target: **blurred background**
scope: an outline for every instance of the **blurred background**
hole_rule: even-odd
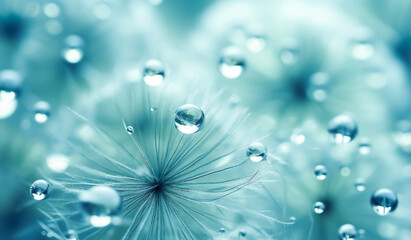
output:
[[[250,116],[242,130],[252,129],[252,136],[261,136],[272,157],[285,163],[275,167],[281,174],[285,184],[267,189],[274,195],[281,195],[279,202],[287,211],[285,215],[294,221],[289,239],[342,239],[338,232],[343,224],[350,223],[357,227],[357,239],[384,239],[411,240],[411,104],[411,1],[407,0],[317,0],[257,1],[203,0],[195,1],[173,0],[90,0],[86,1],[0,0],[0,178],[3,189],[0,194],[0,239],[50,239],[38,223],[42,216],[29,193],[30,185],[49,172],[63,172],[70,164],[70,154],[65,144],[71,132],[84,131],[66,113],[70,107],[96,124],[109,125],[115,114],[109,109],[102,107],[103,103],[122,95],[120,89],[129,83],[142,82],[148,59],[158,59],[165,69],[165,89],[174,84],[176,93],[187,94],[187,86],[193,86],[200,92],[222,93],[224,102],[248,108]],[[395,193],[399,203],[397,209],[384,216],[375,213],[370,203],[371,195],[380,188],[388,188]],[[345,144],[334,144],[330,136],[336,137],[330,120],[342,114],[354,122],[355,127],[337,121],[337,133],[349,138]],[[327,179],[319,182],[316,170],[319,164],[325,166]],[[314,206],[318,201],[326,205],[319,215]]]

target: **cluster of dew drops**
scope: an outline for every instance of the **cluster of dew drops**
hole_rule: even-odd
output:
[[[118,224],[121,220],[120,216],[121,202],[119,194],[113,189],[107,186],[99,185],[82,192],[78,196],[80,210],[89,223],[95,227],[103,227],[113,224]],[[15,111],[22,89],[21,77],[18,72],[11,70],[2,70],[0,74],[0,119],[9,117]],[[205,114],[201,108],[193,104],[188,103],[179,107],[174,113],[174,127],[183,134],[194,134],[202,130],[205,124]],[[223,49],[218,65],[220,73],[228,79],[236,79],[243,73],[246,63],[244,56],[240,49],[232,46]],[[328,130],[333,142],[340,144],[347,144],[354,139],[358,131],[356,122],[349,115],[338,115],[329,121]],[[383,188],[372,193],[370,200],[371,206],[376,214],[384,216],[395,210],[398,204],[397,195],[389,189]],[[156,87],[162,84],[166,76],[165,65],[159,60],[153,59],[145,62],[142,73],[143,81],[150,87]],[[78,35],[70,35],[65,40],[66,47],[62,50],[62,57],[70,64],[77,64],[83,59],[84,51],[84,42]],[[267,160],[267,148],[262,142],[253,142],[248,147],[245,153],[249,160],[256,163]],[[51,192],[51,185],[45,180],[34,181],[30,188],[30,193],[33,199],[39,201],[46,200]],[[33,118],[39,124],[46,123],[50,115],[50,105],[44,101],[39,101],[34,105]],[[362,229],[357,230],[352,224],[343,224],[338,231],[338,235],[341,240],[353,240],[363,233]],[[68,160],[66,156],[57,154],[49,157],[47,161],[49,167],[58,172],[64,171],[68,165]],[[259,52],[264,48],[265,44],[264,38],[260,36],[252,36],[246,44],[251,52]],[[292,64],[295,60],[297,47],[290,43],[281,54],[281,58],[284,63]],[[320,182],[327,179],[327,168],[323,165],[317,165],[314,169],[314,175]],[[359,147],[360,153],[366,155],[371,151],[371,144],[366,140],[360,140]],[[324,203],[319,201],[314,204],[313,208],[314,214],[322,214],[328,209]],[[366,187],[365,181],[359,177],[354,184],[358,192],[364,191]],[[293,141],[300,143],[305,140],[303,135],[297,132],[292,135]],[[66,239],[74,240],[78,239],[76,232],[69,229],[66,234]],[[134,133],[134,128],[126,125],[126,132],[131,135]],[[239,233],[239,237],[246,237],[246,232],[242,229]],[[224,228],[218,230],[221,234],[226,232]],[[156,107],[150,107],[150,111],[155,112]],[[317,74],[316,78],[324,77]]]

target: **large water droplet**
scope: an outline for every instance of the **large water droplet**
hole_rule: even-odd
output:
[[[327,176],[327,170],[325,166],[323,165],[317,165],[314,169],[314,174],[318,180],[325,180]]]
[[[80,209],[92,226],[97,227],[104,227],[110,224],[115,216],[119,214],[121,205],[121,200],[119,194],[113,189],[107,186],[100,185],[92,187],[88,190],[81,192],[78,197],[80,202]]]
[[[320,202],[316,202],[314,205],[313,209],[316,214],[321,214],[323,213],[325,209],[325,205],[324,203],[319,201]]]
[[[65,38],[65,46],[62,52],[62,54],[64,58],[68,63],[73,64],[79,63],[83,58],[84,56],[84,46],[85,46],[84,42],[82,38],[76,35],[70,35]]]
[[[192,134],[197,132],[202,128],[204,124],[205,118],[204,112],[198,107],[192,104],[185,104],[178,108],[175,113],[174,120],[175,127],[181,132],[185,134]]]
[[[338,235],[340,240],[355,240],[357,236],[357,231],[355,227],[351,224],[345,224],[341,226],[340,227],[338,231]]]
[[[143,79],[146,84],[150,86],[159,86],[163,81],[165,77],[165,68],[163,63],[157,60],[152,59],[147,61],[144,66],[143,73]]]
[[[280,51],[280,59],[283,64],[288,65],[293,65],[297,63],[299,56],[300,48],[299,44],[297,40],[293,38],[289,38],[284,40],[282,47]]]
[[[346,115],[339,115],[335,117],[329,122],[328,128],[328,132],[331,134],[333,142],[338,143],[347,143],[353,140],[357,134],[358,131],[356,122],[350,117]]]
[[[310,77],[308,81],[308,85],[306,91],[306,95],[311,99],[318,102],[323,102],[327,97],[327,92],[330,79],[329,75],[323,72],[317,72]]]
[[[371,197],[371,205],[374,210],[377,214],[382,216],[386,215],[391,212],[395,211],[395,208],[396,210],[398,204],[398,200],[396,194],[389,189],[383,188],[374,192]]]
[[[263,160],[266,160],[267,150],[266,146],[263,144],[259,142],[253,142],[255,143],[250,144],[247,150],[247,155],[251,161],[255,162],[259,162]]]
[[[34,106],[34,119],[36,122],[41,124],[47,122],[50,116],[50,106],[47,102],[43,101],[38,101]]]
[[[224,49],[221,57],[219,61],[219,69],[221,74],[225,77],[230,79],[234,79],[239,77],[242,73],[245,67],[245,59],[243,54],[241,50],[235,46],[231,46]]]
[[[30,193],[35,200],[43,200],[47,198],[49,196],[50,192],[50,185],[47,181],[43,180],[37,180],[31,185],[30,189]]]
[[[22,81],[21,77],[19,73],[13,70],[4,70],[0,72],[0,119],[4,119],[10,117],[14,113],[17,108],[18,103],[17,100],[21,93],[22,87]]]
[[[54,154],[49,156],[48,155],[46,162],[47,160],[47,166],[52,170],[56,172],[62,172],[66,170],[69,164],[69,159],[67,156],[60,154]]]
[[[359,154],[363,155],[367,155],[371,153],[372,147],[371,149],[371,144],[368,138],[361,138],[359,141],[358,146],[358,150]]]
[[[355,187],[357,191],[362,192],[366,190],[366,185],[365,180],[361,178],[357,178],[355,181]]]
[[[69,230],[65,233],[64,237],[66,238],[63,240],[77,240],[79,239],[77,233],[73,230]]]

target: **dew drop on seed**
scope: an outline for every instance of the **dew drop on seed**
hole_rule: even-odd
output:
[[[335,117],[329,122],[328,129],[328,131],[332,137],[332,141],[336,143],[347,143],[353,140],[357,134],[358,131],[356,122],[350,117],[346,115],[339,115]]]
[[[361,178],[357,178],[355,181],[355,187],[358,192],[362,192],[366,190],[366,185],[365,180]]]
[[[83,40],[80,36],[76,35],[70,35],[65,38],[64,45],[65,43],[65,45],[62,52],[63,57],[68,63],[72,64],[76,64],[80,62],[83,59],[84,55],[84,49],[85,45]]]
[[[150,86],[159,86],[163,81],[165,77],[165,68],[163,63],[158,60],[152,59],[145,62],[143,72],[143,79],[146,84]]]
[[[198,107],[192,104],[185,104],[180,107],[175,111],[174,120],[174,124],[176,128],[176,129],[185,134],[192,134],[197,132],[204,126],[205,116],[203,111]]]
[[[77,233],[73,230],[69,230],[65,233],[64,237],[66,237],[63,239],[68,240],[78,240],[78,237]]]
[[[325,166],[323,165],[317,165],[314,169],[314,174],[318,180],[325,180],[327,176],[327,170]]]
[[[241,237],[245,237],[246,235],[246,231],[242,229],[242,230],[239,231],[239,236]]]
[[[370,154],[372,149],[371,144],[368,138],[361,138],[359,141],[358,146],[358,150],[359,154],[364,155],[366,155]]]
[[[220,228],[219,231],[221,233],[225,233],[226,232],[225,228]]]
[[[41,124],[46,123],[50,116],[50,106],[47,102],[43,101],[40,101],[36,103],[33,108],[34,108],[34,119],[37,123]]]
[[[4,70],[0,72],[0,119],[4,119],[9,117],[15,112],[17,108],[18,102],[17,100],[21,93],[22,87],[22,81],[21,77],[19,73],[13,70]]]
[[[243,54],[241,50],[235,46],[231,46],[224,49],[219,61],[219,70],[221,74],[225,77],[229,79],[233,79],[237,78],[241,75],[244,70],[245,66],[245,59]]]
[[[376,191],[372,194],[370,202],[373,209],[377,214],[382,216],[386,215],[391,212],[395,211],[395,208],[396,210],[398,204],[398,200],[396,194],[389,189],[383,188]]]
[[[113,218],[119,214],[121,206],[121,202],[119,194],[113,189],[107,186],[101,185],[92,187],[88,190],[84,191],[79,194],[78,198],[80,202],[80,210],[93,227],[104,227],[112,223]]]
[[[351,224],[345,224],[341,226],[340,227],[338,231],[338,235],[340,240],[355,240],[357,236],[357,231],[355,227]]]
[[[43,200],[47,198],[49,196],[50,192],[50,185],[47,181],[43,180],[37,180],[31,185],[30,189],[30,193],[35,200]]]
[[[130,135],[134,133],[134,128],[131,126],[127,126],[126,129],[127,133],[130,134]]]
[[[285,39],[281,48],[279,55],[281,62],[285,65],[292,65],[297,64],[300,53],[300,48],[299,44],[297,40],[293,38],[287,38],[289,39]]]
[[[319,201],[320,202],[316,202],[314,205],[313,209],[316,214],[322,214],[324,212],[325,208],[325,207],[324,203]]]
[[[265,145],[259,142],[255,142],[251,144],[250,144],[247,150],[247,155],[250,160],[254,162],[259,162],[265,160],[266,160],[267,153],[267,149]]]

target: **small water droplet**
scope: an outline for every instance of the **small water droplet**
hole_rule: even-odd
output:
[[[67,156],[60,154],[53,154],[49,156],[48,155],[46,162],[47,160],[47,166],[52,170],[56,172],[62,172],[66,170],[69,164],[69,159]]]
[[[355,227],[351,224],[345,224],[341,226],[340,227],[338,231],[338,235],[340,240],[355,240],[357,236],[357,231]]]
[[[327,176],[327,170],[325,166],[323,165],[317,165],[314,169],[314,174],[318,180],[325,180]]]
[[[65,42],[65,46],[62,52],[63,57],[68,63],[72,64],[76,64],[80,62],[83,59],[84,55],[84,47],[85,45],[83,40],[80,36],[74,35],[70,35],[65,38],[64,44]]]
[[[371,205],[374,210],[377,214],[382,216],[386,215],[391,212],[395,211],[395,208],[396,210],[398,204],[398,200],[396,194],[389,189],[383,188],[374,192],[371,197]]]
[[[250,52],[257,53],[263,51],[266,45],[266,41],[264,37],[259,35],[255,35],[248,38],[246,43],[247,47]]]
[[[305,141],[305,136],[303,130],[299,129],[294,129],[290,137],[290,141],[294,143],[295,144],[299,144],[297,145],[304,143]]]
[[[290,218],[290,222],[293,223],[295,223],[297,221],[296,217],[292,216]]]
[[[50,18],[55,18],[59,16],[60,12],[60,7],[55,3],[49,3],[45,5],[43,10],[45,15]]]
[[[364,239],[365,237],[366,231],[363,229],[359,229],[358,231],[358,235],[360,239]]]
[[[134,133],[134,128],[132,126],[128,126],[127,125],[126,130],[128,133],[129,135],[130,133],[130,135]]]
[[[245,237],[246,235],[246,231],[242,229],[239,231],[239,236],[241,237]]]
[[[197,132],[204,126],[205,116],[203,111],[198,107],[192,104],[185,104],[178,108],[175,112],[174,122],[176,129],[185,134],[192,134]]]
[[[17,100],[21,93],[22,87],[22,81],[21,77],[19,73],[13,70],[4,70],[0,72],[0,119],[4,119],[9,117],[15,112],[17,108],[18,102]]]
[[[411,153],[411,121],[407,120],[400,120],[396,125],[396,130],[393,135],[393,139],[394,141],[399,147],[402,151],[409,153]]]
[[[374,44],[373,46],[372,42],[366,39],[362,40],[357,40],[352,43],[352,55],[355,59],[362,60],[366,60],[372,57],[375,51]]]
[[[235,46],[231,46],[224,49],[221,57],[219,61],[219,69],[221,74],[225,77],[230,79],[234,79],[239,77],[242,73],[245,67],[245,59],[243,54],[241,50]]]
[[[347,177],[351,174],[351,169],[347,166],[345,166],[341,168],[340,172],[342,176]]]
[[[320,202],[316,202],[314,205],[313,209],[316,214],[322,214],[324,212],[325,208],[325,207],[324,203],[319,201]]]
[[[318,72],[316,73],[315,73],[310,77],[308,81],[308,85],[306,91],[306,95],[311,99],[318,102],[322,102],[326,100],[327,96],[328,87],[330,80],[330,78],[328,74],[323,72]]]
[[[163,81],[165,77],[165,67],[163,63],[158,60],[152,59],[146,62],[144,66],[143,73],[143,79],[146,84],[150,86],[159,86]]]
[[[155,107],[150,107],[150,111],[153,112],[157,111],[157,108]]]
[[[65,240],[78,240],[78,236],[76,232],[73,230],[69,230],[65,233],[64,238],[65,236]]]
[[[280,59],[283,64],[288,65],[293,65],[297,63],[299,56],[300,48],[299,44],[297,40],[293,38],[289,38],[284,40],[282,47],[280,51]]]
[[[84,191],[79,194],[78,198],[80,202],[80,208],[84,216],[85,216],[92,226],[97,227],[104,227],[112,223],[112,218],[119,214],[121,206],[121,200],[119,194],[113,189],[107,186],[100,185],[92,187],[88,190]]]
[[[31,185],[30,189],[30,193],[35,200],[43,200],[49,197],[50,191],[50,185],[47,181],[43,180],[37,180]]]
[[[366,190],[366,185],[365,180],[361,178],[357,178],[355,181],[355,187],[358,192],[362,192]]]
[[[267,150],[266,146],[263,144],[259,142],[253,142],[255,143],[250,144],[247,150],[247,155],[251,161],[255,162],[259,162],[265,160],[266,160]]]
[[[367,155],[371,153],[372,147],[371,149],[371,144],[368,138],[361,138],[359,141],[358,146],[358,150],[359,154],[363,155]]]
[[[329,122],[328,129],[328,131],[332,137],[333,142],[338,143],[347,143],[353,140],[357,134],[358,131],[356,122],[350,117],[346,115],[339,115],[335,117]]]
[[[46,122],[49,119],[50,115],[50,106],[47,102],[43,101],[40,101],[36,103],[33,108],[34,108],[34,120],[38,123],[42,124]]]
[[[221,233],[225,233],[226,232],[225,228],[220,228],[219,231]]]

